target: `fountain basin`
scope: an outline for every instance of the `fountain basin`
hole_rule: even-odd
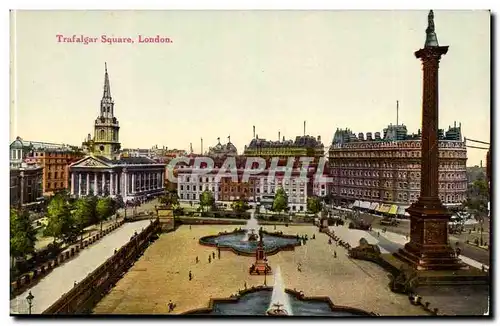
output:
[[[253,315],[272,316],[268,313],[272,295],[272,287],[264,287],[262,286],[240,291],[240,295],[228,298],[211,299],[208,307],[189,311],[183,314],[196,315],[237,315],[241,316],[246,315]],[[355,308],[342,306],[337,306],[333,304],[329,297],[304,297],[301,292],[287,289],[285,291],[288,297],[294,316],[319,316],[342,317],[367,316],[375,316],[376,314],[367,312],[363,310]],[[279,316],[279,314],[275,314],[274,316]]]
[[[227,250],[232,251],[238,255],[251,256],[255,255],[259,242],[257,241],[243,241],[248,233],[244,230],[239,230],[228,233],[221,233],[217,235],[211,235],[200,238],[199,243],[204,246],[217,247],[223,250]],[[263,246],[266,256],[269,256],[277,253],[280,251],[294,250],[296,246],[300,246],[300,242],[294,235],[285,235],[278,233],[271,233],[263,231],[264,236],[263,239]]]

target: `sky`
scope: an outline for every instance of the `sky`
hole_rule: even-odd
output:
[[[217,136],[225,143],[229,135],[240,153],[252,138],[254,124],[259,138],[278,140],[278,132],[289,139],[303,134],[303,121],[307,121],[306,134],[320,136],[325,146],[330,145],[336,128],[349,128],[356,133],[381,131],[390,123],[396,124],[396,101],[399,101],[399,122],[406,125],[411,134],[421,127],[422,66],[413,53],[424,46],[428,11],[23,11],[16,11],[11,16],[11,102],[10,141],[19,136],[24,139],[80,145],[88,133],[93,134],[93,124],[98,114],[104,79],[104,63],[107,62],[116,116],[119,120],[121,148],[149,148],[155,145],[188,150],[191,142],[195,152],[201,152],[200,138],[204,139],[204,151],[217,143]],[[463,135],[468,138],[490,142],[490,13],[486,11],[436,11],[435,15],[436,32],[440,45],[450,45],[449,52],[441,59],[439,75],[439,124],[442,129],[461,121]],[[89,44],[57,42],[57,34],[71,37],[75,34],[101,39],[101,35],[133,38],[134,44]],[[468,166],[485,164],[486,151],[468,149]],[[169,37],[173,43],[138,43],[138,35]]]

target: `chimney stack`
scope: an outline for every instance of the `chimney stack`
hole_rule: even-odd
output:
[[[201,155],[203,155],[203,138],[201,138]]]
[[[255,130],[255,124],[253,127],[253,139],[257,138],[256,137]]]
[[[303,132],[305,137],[306,133],[306,121],[304,121],[304,131]]]

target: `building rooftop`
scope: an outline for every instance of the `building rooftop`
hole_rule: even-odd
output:
[[[246,146],[246,149],[261,148],[281,148],[285,147],[296,148],[323,148],[324,146],[319,135],[316,139],[316,137],[308,135],[300,136],[296,136],[295,141],[291,140],[287,140],[283,137],[282,141],[273,141],[260,138],[259,139],[257,134],[255,139],[252,140],[248,146]]]
[[[421,140],[421,130],[419,129],[417,133],[408,134],[407,128],[404,124],[398,125],[391,124],[384,128],[382,134],[378,132],[373,133],[368,131],[365,136],[363,133],[354,134],[349,128],[341,129],[337,128],[332,141],[332,145],[353,142],[382,141],[392,141],[415,140]],[[455,121],[454,126],[449,126],[446,132],[442,129],[438,129],[438,136],[439,140],[462,141],[461,124],[457,125]]]
[[[24,140],[20,137],[16,137],[16,140],[13,141],[10,146],[12,148],[29,148],[33,150],[60,150],[69,151],[78,149],[79,147],[66,144],[53,143],[49,142],[34,141]]]

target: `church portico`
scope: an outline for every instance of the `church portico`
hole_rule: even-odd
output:
[[[155,163],[147,158],[122,158],[118,160],[107,160],[106,158],[98,156],[89,156],[75,163],[70,167],[71,179],[71,195],[77,197],[87,196],[93,194],[99,196],[110,196],[114,197],[120,194],[125,201],[140,197],[162,193],[164,190],[164,165]],[[140,163],[132,164],[127,164],[127,161],[138,161],[139,159]]]

